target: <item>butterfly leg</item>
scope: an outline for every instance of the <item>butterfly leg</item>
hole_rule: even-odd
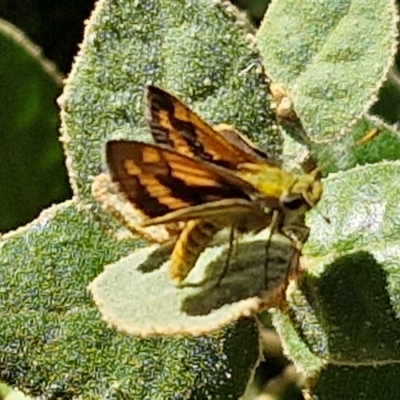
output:
[[[264,282],[265,302],[266,306],[272,306],[282,308],[285,303],[285,292],[291,277],[298,276],[299,268],[299,260],[303,243],[307,239],[309,230],[306,226],[299,224],[292,224],[284,225],[287,220],[282,210],[273,210],[271,221],[269,228],[269,235],[266,245],[266,254],[264,268]]]
[[[268,286],[268,282],[269,270],[268,272],[269,264],[269,251],[271,243],[272,237],[276,230],[278,229],[279,223],[280,214],[282,214],[277,210],[272,211],[272,216],[271,221],[269,227],[269,233],[265,248],[266,250],[266,254],[264,266],[264,286],[266,290]]]
[[[223,269],[219,276],[215,286],[219,286],[222,280],[226,275],[229,269],[229,267],[233,251],[235,239],[235,228],[231,226],[230,230],[229,239],[229,245],[227,253],[227,255]]]
[[[282,233],[290,239],[291,239],[297,249],[301,250],[301,249],[303,245],[307,240],[309,236],[310,231],[308,227],[304,225],[298,225],[292,224],[294,225],[289,225],[282,227]]]

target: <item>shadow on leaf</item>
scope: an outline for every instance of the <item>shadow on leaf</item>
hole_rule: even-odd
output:
[[[319,338],[327,346],[318,346],[329,353],[329,357],[338,360],[366,361],[393,358],[395,353],[399,353],[400,322],[396,317],[387,288],[387,273],[369,252],[357,252],[339,258],[325,268],[323,273],[319,276],[307,275],[302,279],[300,287],[308,304],[309,310],[318,325],[310,329],[315,333],[324,335]],[[308,340],[306,332],[310,332],[309,326],[306,331],[303,326],[303,336]]]

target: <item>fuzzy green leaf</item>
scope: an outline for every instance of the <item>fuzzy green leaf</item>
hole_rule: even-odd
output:
[[[114,238],[102,230],[97,221],[87,210],[81,210],[77,203],[69,202],[48,210],[30,225],[6,236],[0,244],[0,266],[3,288],[8,288],[0,292],[3,311],[0,330],[2,373],[17,386],[34,395],[44,394],[64,397],[103,398],[106,393],[120,398],[167,399],[171,393],[185,397],[196,396],[202,398],[213,397],[222,392],[236,399],[243,392],[259,355],[258,346],[242,346],[243,342],[256,344],[258,335],[254,322],[244,320],[212,336],[193,339],[167,339],[163,338],[148,340],[138,339],[115,333],[102,322],[87,293],[86,285],[102,270],[103,266],[128,254],[135,247],[131,240],[117,244]],[[138,385],[139,380],[146,383]]]
[[[313,213],[309,223],[313,227],[310,239],[305,248],[305,259],[302,265],[307,268],[307,273],[296,288],[292,286],[289,298],[291,311],[287,316],[275,314],[275,323],[284,340],[285,349],[300,370],[304,371],[309,378],[313,378],[312,393],[322,398],[340,399],[345,398],[359,398],[362,393],[367,398],[391,399],[399,397],[400,393],[395,377],[399,372],[397,359],[400,355],[400,322],[398,317],[400,309],[400,283],[398,271],[400,267],[400,215],[398,210],[400,187],[399,178],[400,162],[383,162],[378,164],[360,167],[330,176],[325,183],[325,193],[319,209],[332,220],[331,224],[324,223],[321,217]]]
[[[154,246],[136,251],[129,256],[108,267],[90,286],[94,299],[106,322],[121,331],[134,335],[149,336],[159,334],[169,334],[194,335],[207,334],[239,319],[257,313],[263,307],[280,305],[282,294],[286,287],[288,276],[297,273],[298,259],[296,250],[285,236],[276,234],[271,239],[269,230],[265,230],[257,235],[245,235],[235,244],[226,239],[223,244],[208,247],[200,256],[194,268],[185,281],[183,287],[175,288],[167,277],[168,259],[172,246]],[[268,254],[268,262],[266,258],[266,244],[269,239]],[[248,346],[259,346],[248,342]]]
[[[258,33],[260,50],[267,71],[274,80],[286,85],[292,97],[295,109],[308,135],[318,141],[331,141],[346,128],[358,121],[376,99],[378,91],[394,61],[394,56],[397,45],[397,11],[393,1],[386,0],[364,1],[366,0],[314,1],[301,2],[290,0],[279,0],[271,3]]]

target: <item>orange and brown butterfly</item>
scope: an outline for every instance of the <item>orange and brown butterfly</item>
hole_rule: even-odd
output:
[[[106,143],[106,159],[112,180],[116,183],[126,199],[147,217],[141,226],[166,225],[179,222],[186,223],[172,250],[169,277],[178,283],[183,281],[195,264],[198,257],[216,233],[226,227],[242,232],[257,232],[268,227],[295,240],[299,247],[306,239],[309,233],[304,221],[306,211],[316,205],[322,194],[322,184],[313,173],[297,175],[282,170],[264,153],[226,124],[212,128],[176,97],[155,86],[148,86],[146,91],[147,105],[146,117],[156,144],[150,144],[129,140],[113,140]]]

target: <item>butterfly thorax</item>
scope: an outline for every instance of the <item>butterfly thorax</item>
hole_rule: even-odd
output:
[[[266,197],[279,199],[293,187],[296,186],[297,176],[283,170],[276,166],[261,164],[253,164],[248,163],[244,164],[241,164],[238,169],[240,177],[254,186],[259,192],[261,194]]]
[[[311,208],[318,203],[322,195],[322,183],[312,174],[306,174],[298,175],[283,170],[278,167],[272,165],[244,163],[238,167],[240,177],[253,185],[259,192],[263,196],[270,198],[276,198],[279,203],[286,204],[296,199],[305,201]]]

